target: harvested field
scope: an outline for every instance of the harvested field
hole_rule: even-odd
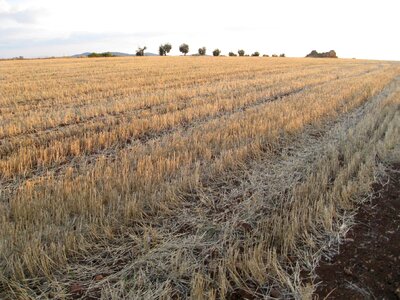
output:
[[[113,58],[0,61],[0,254],[0,298],[35,299],[39,298],[134,299],[203,299],[308,298],[315,290],[315,268],[321,257],[331,255],[332,245],[337,245],[351,224],[354,207],[372,191],[372,185],[386,161],[400,148],[400,63],[376,61],[239,57],[144,57],[140,58]]]

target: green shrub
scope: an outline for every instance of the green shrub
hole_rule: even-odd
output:
[[[90,57],[114,57],[114,56],[111,52],[107,52],[99,53],[94,52],[92,53],[91,53],[87,56]]]

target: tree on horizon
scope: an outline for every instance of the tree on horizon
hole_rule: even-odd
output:
[[[144,51],[148,48],[145,46],[142,48],[138,47],[138,49],[136,51],[136,56],[144,56]]]
[[[219,56],[221,52],[218,48],[213,51],[213,56]]]
[[[201,57],[202,56],[206,55],[206,47],[202,47],[198,49],[198,53]]]
[[[189,45],[185,43],[184,43],[180,45],[179,50],[180,52],[184,54],[185,57],[189,51]]]
[[[171,51],[172,47],[170,43],[165,43],[167,44],[160,45],[159,48],[159,55],[161,56],[165,56]]]

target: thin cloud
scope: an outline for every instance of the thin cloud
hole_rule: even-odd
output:
[[[44,14],[44,10],[38,9],[23,9],[25,10],[6,12],[0,13],[0,18],[22,24],[32,24],[37,23],[37,22],[40,18],[40,16]]]
[[[144,31],[142,32],[123,33],[115,32],[103,33],[81,32],[76,32],[72,33],[65,37],[57,38],[44,39],[35,41],[35,45],[57,45],[61,43],[66,45],[71,44],[75,44],[85,42],[92,42],[94,41],[98,42],[124,38],[145,38],[156,37],[166,35],[162,32],[148,32]]]
[[[40,31],[32,29],[28,32],[26,28],[11,28],[1,29],[0,27],[0,46],[4,49],[13,49],[28,47],[41,46],[45,47],[48,46],[63,45],[67,46],[70,45],[97,42],[110,42],[122,39],[130,39],[134,40],[152,38],[165,36],[166,32],[153,32],[149,31],[126,33],[111,32],[107,33],[76,32],[74,32],[63,37],[38,37],[41,33]]]
[[[37,23],[40,19],[45,13],[45,10],[41,8],[36,8],[32,7],[26,8],[20,8],[17,6],[11,6],[8,2],[4,0],[0,0],[0,26],[4,25],[5,23],[10,24],[14,23],[15,24],[32,24]]]

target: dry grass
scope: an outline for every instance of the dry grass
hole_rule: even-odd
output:
[[[303,298],[312,293],[313,286],[300,281],[300,270],[312,271],[327,243],[346,229],[344,211],[351,208],[354,199],[368,191],[374,172],[376,155],[387,157],[399,138],[399,100],[398,81],[380,93],[400,72],[400,65],[393,63],[368,61],[248,58],[181,58],[162,58],[61,59],[41,61],[0,61],[0,256],[0,294],[7,298],[68,298],[70,283],[77,282],[86,296],[109,298],[229,298],[234,296],[289,295]],[[101,273],[105,278],[98,282],[92,279]]]

